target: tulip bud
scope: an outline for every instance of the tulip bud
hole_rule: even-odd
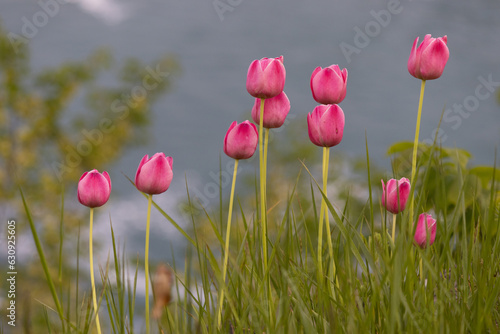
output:
[[[271,98],[276,96],[282,92],[284,88],[286,76],[286,72],[283,63],[283,56],[275,58],[263,58],[260,60],[254,60],[249,67],[247,75],[246,87],[248,92],[253,96],[257,98]]]
[[[238,125],[236,121],[232,123],[227,132],[224,141],[224,150],[225,154],[232,158],[237,160],[250,158],[255,152],[258,142],[258,132],[255,125],[247,120]]]
[[[153,318],[158,319],[162,317],[163,308],[167,306],[171,299],[171,292],[173,281],[172,272],[170,268],[163,264],[160,264],[157,268],[154,279],[153,287],[154,289],[154,296],[155,302],[153,310]]]
[[[414,238],[414,243],[421,248],[425,248],[428,244],[429,246],[434,243],[436,235],[436,220],[432,218],[432,216],[422,212],[419,216]],[[429,242],[427,245],[427,240]]]
[[[335,104],[331,105],[320,105],[315,108],[312,113],[309,113],[307,117],[309,138],[314,145],[325,147],[330,147],[338,145],[342,140],[345,121],[345,117],[342,109],[338,105]]]
[[[447,46],[447,36],[436,38],[432,38],[430,34],[426,34],[423,41],[417,49],[418,37],[414,41],[408,62],[408,70],[411,75],[422,80],[430,80],[439,78],[442,74],[449,57],[449,50]]]
[[[404,211],[409,195],[411,186],[410,185],[410,181],[404,177],[399,180],[394,179],[390,179],[387,183],[387,185],[385,185],[383,180],[381,180],[383,193],[382,196],[382,205],[390,212],[396,214]]]
[[[278,128],[282,126],[289,112],[290,108],[290,102],[287,96],[283,91],[280,94],[272,98],[266,99],[264,104],[263,123],[263,128]],[[252,109],[251,115],[255,123],[260,124],[260,115],[261,99],[255,98],[255,103]]]
[[[157,153],[150,158],[147,154],[143,157],[138,167],[135,178],[135,181],[137,189],[147,194],[159,194],[164,192],[169,188],[173,175],[172,167],[173,161],[172,157],[166,157],[164,153]]]
[[[313,97],[319,104],[338,104],[345,98],[346,92],[346,84],[348,73],[346,69],[340,70],[339,65],[332,65],[325,68],[317,67],[312,73],[310,81],[310,85]]]
[[[85,172],[81,177],[78,184],[77,194],[79,202],[84,205],[91,208],[99,207],[105,204],[108,200],[110,196],[111,188],[111,181],[108,173],[105,171],[101,174],[95,169],[89,172]]]

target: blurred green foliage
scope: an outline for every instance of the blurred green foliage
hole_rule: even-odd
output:
[[[98,50],[89,54],[85,59],[69,61],[34,74],[30,68],[29,49],[27,43],[12,45],[5,30],[0,26],[0,199],[3,211],[13,213],[18,220],[17,231],[19,236],[27,229],[19,193],[19,186],[23,189],[36,221],[49,263],[49,268],[53,277],[59,277],[59,287],[64,290],[69,289],[74,277],[75,257],[78,257],[76,243],[76,227],[87,221],[82,215],[82,206],[65,205],[62,216],[61,201],[62,196],[76,198],[76,187],[83,172],[94,169],[101,171],[118,159],[126,148],[145,143],[148,138],[148,127],[152,120],[151,110],[158,98],[165,94],[180,71],[179,64],[173,56],[167,54],[151,64],[145,64],[133,58],[118,63],[107,50]],[[30,293],[43,303],[50,299],[37,257],[33,257],[18,264],[17,300],[21,311],[19,322],[26,322],[26,332],[39,321],[44,321],[39,304],[31,298]],[[65,247],[60,250],[62,239]]]
[[[155,101],[170,87],[172,79],[179,71],[178,62],[169,54],[150,64],[144,64],[134,59],[127,60],[119,67],[107,50],[99,50],[92,53],[83,60],[66,62],[54,68],[45,69],[39,73],[31,73],[29,66],[29,50],[26,43],[19,45],[14,49],[4,30],[0,27],[0,184],[2,188],[0,195],[2,201],[18,198],[18,186],[22,187],[36,210],[43,209],[49,221],[59,209],[58,199],[62,188],[74,189],[81,174],[86,170],[106,168],[122,154],[124,148],[144,143],[147,138],[147,128],[151,120],[151,108]]]

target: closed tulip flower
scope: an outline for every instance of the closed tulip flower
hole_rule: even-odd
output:
[[[99,207],[105,204],[108,200],[110,196],[111,188],[111,181],[108,173],[105,171],[101,174],[95,169],[84,173],[79,180],[77,192],[79,202],[84,205],[91,208]]]
[[[430,80],[439,78],[442,74],[449,57],[449,50],[447,46],[447,36],[436,38],[432,38],[430,34],[427,34],[424,38],[423,42],[417,47],[419,38],[417,37],[414,41],[408,63],[408,70],[411,75],[422,80]]]
[[[310,81],[310,85],[313,97],[319,104],[338,104],[345,98],[346,92],[346,84],[348,73],[346,69],[340,70],[339,65],[332,65],[325,68],[317,67],[312,73]]]
[[[324,147],[330,147],[338,145],[342,140],[345,121],[345,117],[342,109],[338,105],[335,104],[331,105],[320,105],[315,108],[312,113],[309,113],[307,117],[309,137],[313,144]]]
[[[173,163],[172,157],[168,157],[163,153],[156,153],[150,159],[148,155],[143,156],[136,173],[135,181],[137,189],[147,194],[153,195],[163,193],[169,188],[173,175],[172,167]]]
[[[290,102],[287,96],[283,91],[280,94],[272,98],[270,98],[265,101],[264,107],[263,128],[278,128],[282,126],[289,112],[290,108]],[[258,98],[256,98],[251,114],[253,119],[255,123],[259,124],[260,120],[260,112],[261,100]]]
[[[432,218],[432,216],[423,212],[419,217],[415,233],[414,240],[415,244],[421,248],[425,248],[427,245],[429,246],[433,244],[435,240],[436,234],[436,220]],[[430,242],[427,244],[427,240]]]
[[[224,141],[224,150],[225,154],[232,158],[237,160],[250,158],[255,152],[258,142],[258,132],[255,125],[247,120],[239,124],[236,121],[232,123],[227,132]]]
[[[404,211],[409,195],[411,186],[410,185],[410,181],[404,177],[399,180],[394,179],[390,179],[387,183],[387,185],[385,185],[383,180],[381,180],[383,193],[382,196],[382,204],[390,213],[396,214]]]
[[[259,60],[254,60],[249,67],[247,75],[246,87],[249,94],[257,98],[263,98],[268,99],[276,96],[282,92],[284,88],[286,76],[286,72],[283,63],[283,56],[275,58],[263,58]]]

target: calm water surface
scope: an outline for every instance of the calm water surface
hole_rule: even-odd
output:
[[[142,251],[146,201],[132,189],[120,172],[133,176],[142,155],[162,151],[174,157],[174,180],[170,190],[157,198],[167,208],[185,193],[184,173],[194,189],[202,190],[213,171],[217,171],[224,135],[231,121],[249,119],[253,100],[245,88],[246,72],[251,61],[258,58],[284,55],[287,77],[285,90],[292,103],[291,118],[302,126],[300,135],[307,141],[306,114],[316,106],[309,89],[310,74],[316,66],[341,65],[349,70],[347,97],[341,105],[347,119],[342,143],[334,149],[353,157],[364,156],[365,130],[368,136],[371,158],[380,165],[389,166],[389,160],[385,153],[389,145],[396,141],[413,139],[420,82],[408,74],[406,65],[413,40],[428,33],[438,36],[447,35],[450,57],[442,78],[427,83],[420,139],[432,138],[444,106],[449,109],[443,122],[442,145],[464,148],[474,153],[473,164],[493,164],[494,149],[500,145],[500,108],[490,90],[500,87],[500,0],[411,1],[301,1],[297,0],[251,1],[233,1],[227,12],[217,12],[213,5],[227,2],[150,0],[136,1],[91,0],[60,5],[55,13],[30,41],[32,68],[36,70],[68,60],[83,59],[94,49],[105,46],[111,49],[117,61],[132,56],[150,63],[169,51],[177,56],[183,71],[172,90],[155,104],[150,143],[145,147],[127,150],[121,160],[107,170],[113,177],[114,198],[104,211],[122,226],[131,252]],[[26,19],[30,21],[42,8],[39,3],[26,0],[1,0],[0,16],[7,31],[21,34]],[[159,232],[153,235],[152,246],[181,239],[163,218],[158,217],[152,228]],[[476,88],[486,80],[494,83],[480,90],[480,100]],[[348,55],[341,46],[357,50]],[[230,161],[224,155],[223,165]],[[465,104],[462,112],[456,108]]]

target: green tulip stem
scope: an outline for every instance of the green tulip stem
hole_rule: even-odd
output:
[[[335,279],[336,285],[338,289],[339,287],[338,279],[336,276],[336,267],[335,263],[333,250],[333,246],[329,221],[329,215],[328,208],[325,201],[323,199],[322,203],[324,208],[324,214],[327,237],[328,247],[330,259],[331,269],[329,272],[330,274],[330,279],[333,283],[333,279]],[[326,197],[327,195],[327,189],[328,177],[329,163],[330,149],[324,146],[324,159],[323,182],[323,191]],[[336,290],[332,289],[332,296],[335,301],[335,291]]]
[[[395,245],[395,236],[396,226],[396,222],[397,214],[393,213],[393,217],[392,234],[392,240]]]
[[[262,236],[263,258],[263,271],[265,278],[267,293],[268,305],[269,319],[272,318],[271,295],[270,284],[270,279],[268,269],[267,246],[267,230],[266,207],[266,171],[267,167],[263,149],[265,146],[263,140],[263,127],[264,109],[265,99],[261,97],[260,104],[259,135],[259,150],[260,172],[260,194],[261,224]],[[267,154],[267,147],[266,149],[265,148]]]
[[[225,246],[224,254],[223,271],[221,289],[221,293],[219,301],[218,316],[217,315],[218,323],[218,327],[220,330],[221,322],[221,315],[224,297],[225,288],[224,288],[227,270],[229,250],[230,235],[231,225],[233,206],[234,192],[237,173],[238,164],[239,160],[235,160],[235,164],[234,169],[232,184],[230,198],[228,215],[227,224]]]
[[[318,255],[317,253],[318,259],[318,285],[322,285],[323,279],[323,268],[322,249],[323,229],[323,225],[325,209],[325,202],[323,197],[321,203],[320,214],[318,232]],[[327,148],[324,146],[323,151],[322,167],[323,187],[323,191],[325,191],[325,179],[324,181],[325,174],[325,170],[326,156]]]
[[[146,227],[145,252],[145,313],[146,329],[146,333],[149,334],[150,332],[149,309],[149,243],[150,221],[152,203],[152,199],[153,195],[149,193],[148,198],[147,220]]]
[[[269,134],[269,130],[270,129],[266,128],[264,130],[264,180],[266,181],[264,185],[265,187],[264,191],[265,201],[267,204],[267,162],[268,152]]]
[[[415,179],[417,160],[417,153],[419,136],[420,126],[421,114],[423,103],[424,94],[426,81],[422,79],[421,86],[417,118],[415,135],[413,150],[412,161],[411,185],[414,189],[415,186]],[[410,203],[410,219],[412,223],[411,226],[413,226],[414,202],[414,197],[412,196]]]
[[[98,334],[101,334],[101,330],[99,318],[98,313],[97,300],[95,288],[94,272],[93,261],[93,243],[92,239],[93,231],[93,214],[94,208],[90,208],[90,217],[89,240],[89,256],[90,268],[91,282],[92,290],[93,304],[95,313],[96,325]]]

